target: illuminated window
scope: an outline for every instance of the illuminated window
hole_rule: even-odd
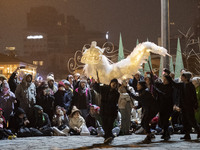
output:
[[[39,61],[39,65],[42,66],[43,66],[43,61]]]
[[[38,61],[33,61],[34,66],[35,65],[38,65]]]

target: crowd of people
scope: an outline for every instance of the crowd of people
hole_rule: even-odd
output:
[[[97,81],[93,78],[88,78],[78,73],[73,75],[69,75],[63,80],[56,82],[53,73],[49,73],[44,81],[40,76],[34,80],[31,74],[25,74],[23,80],[19,82],[17,78],[20,68],[16,68],[8,80],[4,75],[0,75],[0,139],[12,139],[18,137],[43,136],[61,136],[84,135],[92,135],[105,137],[104,144],[111,143],[115,136],[129,135],[133,133],[138,134],[146,134],[146,138],[141,143],[151,143],[152,138],[157,134],[162,134],[161,138],[167,141],[173,133],[182,133],[186,134],[180,139],[191,140],[190,133],[193,132],[197,133],[197,138],[200,138],[200,77],[193,77],[191,73],[185,70],[181,70],[180,78],[174,79],[174,74],[164,68],[162,78],[158,78],[153,72],[146,72],[143,77],[139,72],[135,73],[132,79],[126,79],[119,82],[117,79],[112,79],[109,85],[103,85],[97,75]]]

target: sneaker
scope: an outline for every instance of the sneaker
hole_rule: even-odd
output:
[[[191,140],[190,134],[185,134],[185,136],[180,138],[180,139],[185,140]]]
[[[143,144],[150,144],[151,142],[151,138],[147,136],[142,142],[139,143]]]

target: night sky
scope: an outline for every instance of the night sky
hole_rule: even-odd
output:
[[[145,41],[148,37],[149,41],[157,42],[157,39],[160,35],[160,0],[0,0],[0,43],[1,53],[5,46],[16,46],[17,50],[21,49],[23,46],[23,31],[26,27],[26,13],[29,12],[31,7],[34,7],[44,5],[54,6],[58,11],[59,13],[63,13],[66,15],[74,15],[83,24],[84,24],[87,30],[95,30],[100,31],[106,33],[106,31],[110,31],[110,38],[109,40],[113,42],[117,45],[119,38],[119,33],[122,32],[123,43],[125,48],[132,50],[135,46],[137,37],[140,42]],[[195,18],[197,14],[197,4],[198,0],[170,0],[170,22],[174,22],[176,25],[171,26],[171,36],[178,35],[178,29],[186,32],[188,28],[193,25]]]

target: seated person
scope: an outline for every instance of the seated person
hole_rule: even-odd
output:
[[[74,106],[71,112],[69,120],[70,131],[70,135],[81,135],[81,132],[87,134],[89,133],[90,134],[85,124],[85,121],[83,117],[81,116],[80,111],[76,106]],[[84,127],[84,132],[83,130]]]
[[[54,116],[53,117],[52,124],[54,125],[53,127],[54,135],[59,136],[64,136],[68,135],[69,130],[68,123],[69,125],[69,121],[68,118],[66,114],[66,110],[65,109],[60,107],[61,106],[56,106],[56,112]]]
[[[43,108],[41,106],[37,105],[35,105],[34,108],[34,123],[36,124],[33,126],[37,129],[41,132],[42,132],[44,136],[51,136],[53,133],[53,129],[51,128],[51,124],[49,118],[47,114],[43,112]]]

